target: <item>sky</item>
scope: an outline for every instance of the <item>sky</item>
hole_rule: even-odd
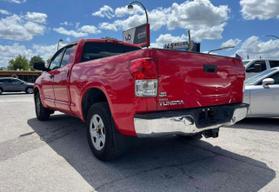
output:
[[[240,55],[245,59],[249,56],[250,59],[257,58],[275,58],[279,59],[279,39],[269,37],[266,35],[274,35],[279,36],[279,0],[208,0],[177,0],[173,1],[169,0],[141,0],[148,11],[151,27],[151,47],[163,47],[164,43],[187,41],[187,35],[186,31],[190,30],[194,40],[201,43],[202,52],[206,52],[210,50],[226,46],[235,46],[235,48],[215,53],[218,54],[232,56],[236,53]],[[8,65],[9,60],[20,54],[25,56],[29,59],[35,55],[40,55],[46,60],[55,53],[58,40],[63,39],[64,44],[83,38],[96,38],[109,37],[122,39],[122,31],[142,24],[146,22],[143,10],[139,7],[135,6],[133,11],[127,9],[127,5],[131,1],[121,0],[82,0],[78,1],[68,0],[50,0],[44,1],[40,0],[0,0],[0,67],[4,67]]]

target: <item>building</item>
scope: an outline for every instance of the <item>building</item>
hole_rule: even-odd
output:
[[[36,79],[40,76],[41,72],[39,71],[0,71],[0,78],[3,77],[13,77],[18,78],[27,82],[35,82]]]

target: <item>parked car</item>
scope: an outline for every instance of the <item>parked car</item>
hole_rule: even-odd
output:
[[[5,77],[7,78],[0,78],[0,94],[2,94],[4,92],[23,92],[23,91],[27,93],[28,94],[32,94],[33,92],[33,88],[34,84],[33,83],[29,83],[19,79],[10,77]]]
[[[210,137],[217,137],[221,126],[226,125],[232,125],[247,116],[248,105],[243,104],[243,87],[245,76],[245,71],[241,60],[236,58],[181,51],[148,48],[142,49],[134,45],[111,39],[85,39],[66,46],[55,53],[47,67],[42,63],[35,63],[34,68],[43,71],[42,75],[36,80],[34,92],[35,104],[37,118],[42,121],[48,120],[51,114],[56,110],[66,113],[79,118],[87,124],[89,145],[95,156],[102,160],[109,160],[119,155],[125,145],[126,136],[137,137],[146,137],[170,134],[192,135]]]
[[[271,59],[260,59],[258,60],[244,60],[243,62],[245,66],[246,72],[246,77],[249,78],[253,76],[271,68],[278,67],[279,67],[279,60]]]
[[[278,117],[279,115],[279,67],[277,67],[265,71],[261,73],[246,80],[245,85],[246,83],[245,90],[245,98],[244,102],[250,104],[248,115],[248,117]]]

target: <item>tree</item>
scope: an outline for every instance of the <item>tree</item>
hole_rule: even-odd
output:
[[[39,56],[33,56],[30,61],[30,69],[33,70],[34,70],[33,67],[34,63],[42,62],[45,63],[45,61]]]
[[[25,56],[18,55],[16,58],[9,61],[8,69],[11,70],[27,70],[31,69],[29,67],[29,62],[26,58]]]

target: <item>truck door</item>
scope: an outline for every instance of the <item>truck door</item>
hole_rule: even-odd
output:
[[[258,89],[252,90],[251,94],[252,112],[253,115],[268,116],[278,116],[279,112],[279,107],[278,109],[279,103],[279,72],[278,72],[268,77],[275,80],[275,84],[267,86],[266,88],[261,85],[260,84]]]
[[[53,81],[54,77],[57,72],[57,70],[60,66],[61,61],[64,51],[64,49],[60,49],[52,58],[49,67],[49,71],[43,73],[42,82],[42,89],[45,100],[45,103],[50,107],[56,108],[55,107],[55,101],[54,103],[55,97],[53,87]]]
[[[1,82],[1,86],[3,90],[3,91],[7,91],[8,92],[12,91],[12,83],[10,78],[6,78],[8,79],[3,79]]]
[[[16,79],[10,79],[10,84],[9,91],[19,92],[20,91],[25,91],[25,83],[23,81]]]
[[[67,47],[66,46],[63,56],[61,60],[60,68],[56,69],[56,73],[54,74],[53,83],[53,87],[55,98],[55,107],[67,113],[70,113],[70,104],[71,98],[70,100],[69,86],[69,82],[70,72],[72,65],[74,62],[74,56],[76,45],[71,45]]]

